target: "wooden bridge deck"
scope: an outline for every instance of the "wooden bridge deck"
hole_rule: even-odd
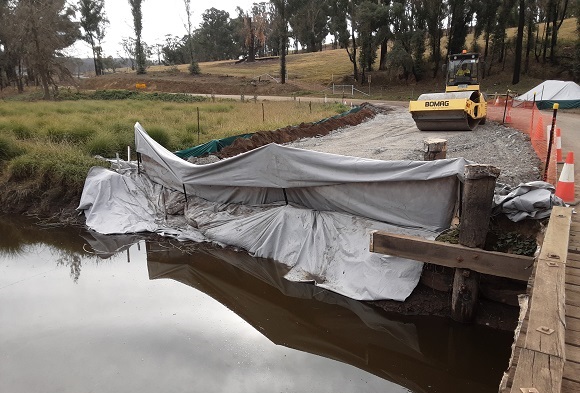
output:
[[[510,366],[499,390],[502,393],[574,393],[580,392],[580,216],[568,208],[554,208],[542,250],[529,283],[529,299],[523,303],[522,312],[525,316],[515,342]]]
[[[565,280],[565,319],[566,323],[565,342],[565,360],[562,384],[562,393],[580,392],[580,219],[579,214],[572,214],[572,222],[570,231],[568,251]]]

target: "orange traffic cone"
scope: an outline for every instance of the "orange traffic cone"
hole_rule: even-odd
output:
[[[499,96],[497,95],[497,91],[495,95],[496,97],[494,105],[496,106],[499,106],[500,105]]]
[[[572,203],[575,201],[574,188],[574,155],[572,151],[567,154],[566,160],[556,187],[555,195],[561,198],[564,202],[568,203]]]

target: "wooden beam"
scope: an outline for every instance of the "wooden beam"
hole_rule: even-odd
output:
[[[535,266],[533,289],[531,295],[527,329],[524,344],[519,357],[511,393],[518,393],[530,391],[526,389],[535,388],[539,392],[551,392],[558,393],[562,391],[562,379],[566,374],[565,368],[566,362],[565,324],[570,306],[565,307],[565,277],[569,234],[571,219],[571,209],[559,207],[554,207],[551,214],[550,220],[540,254]]]
[[[561,358],[527,349],[522,348],[510,393],[534,392],[526,389],[536,388],[538,393],[559,393],[561,390],[561,385],[564,366],[564,360]]]
[[[404,235],[398,235],[377,231],[371,234],[370,252],[386,254],[454,268],[467,268],[482,273],[524,281],[528,281],[531,272],[534,259],[530,257],[482,250],[454,244],[432,241]]]
[[[526,338],[525,348],[564,359],[565,313],[565,263],[567,255],[568,241],[571,218],[571,208],[553,207],[542,247],[536,266],[535,279],[532,294],[528,330]]]

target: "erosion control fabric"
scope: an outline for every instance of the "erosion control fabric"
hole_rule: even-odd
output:
[[[150,138],[140,124],[135,125],[136,150],[143,156],[139,174],[134,170],[121,173],[94,167],[87,178],[79,208],[85,211],[88,227],[104,234],[150,231],[184,240],[205,241],[242,248],[256,256],[275,259],[291,267],[285,278],[294,281],[306,281],[357,300],[395,299],[403,302],[417,285],[422,269],[422,263],[401,258],[369,252],[370,232],[379,230],[433,239],[439,231],[449,227],[457,200],[459,182],[468,161],[462,158],[434,161],[384,161],[342,156],[292,148],[271,144],[220,162],[204,165],[195,165],[182,160]]]

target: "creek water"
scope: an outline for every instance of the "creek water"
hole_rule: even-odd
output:
[[[355,301],[308,284],[290,282],[282,278],[287,269],[283,265],[231,250],[169,241],[149,236],[102,236],[78,227],[51,226],[19,217],[5,216],[0,218],[0,392],[76,392],[180,392],[184,391],[225,392],[496,392],[503,371],[508,363],[512,334],[483,327],[459,325],[443,318],[389,315],[367,303]]]

